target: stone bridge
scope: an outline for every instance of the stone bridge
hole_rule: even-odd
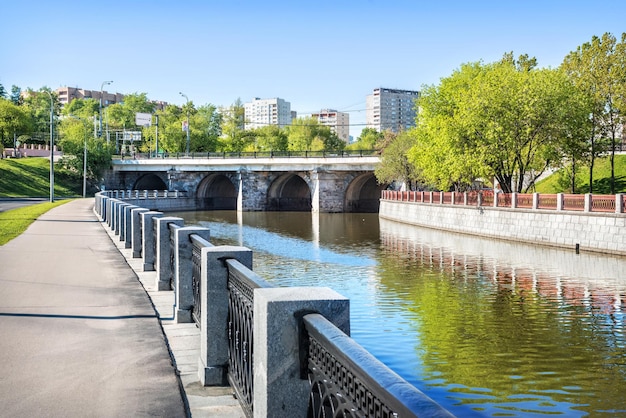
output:
[[[139,190],[177,190],[186,191],[188,197],[195,199],[195,208],[202,210],[280,211],[345,212],[378,212],[381,191],[387,185],[379,185],[373,172],[380,159],[375,156],[349,156],[345,157],[230,158],[113,160],[112,168],[106,175],[104,186],[108,189]]]

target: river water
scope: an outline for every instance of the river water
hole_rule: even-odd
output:
[[[254,251],[253,269],[264,279],[279,286],[329,286],[351,300],[351,336],[385,364],[454,414],[461,417],[626,416],[626,259],[585,254],[440,232],[379,219],[377,214],[319,214],[288,212],[253,212],[215,211],[168,213],[185,218],[185,225],[201,225],[211,229],[211,241],[216,245],[226,244],[246,246]]]

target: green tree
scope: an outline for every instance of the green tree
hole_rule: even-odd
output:
[[[186,117],[186,115],[180,107],[173,105],[167,105],[163,111],[158,112],[159,116],[159,149],[169,153],[185,152],[186,140],[186,134],[182,129],[182,122]]]
[[[23,101],[21,95],[21,90],[18,86],[14,85],[12,85],[11,90],[10,99],[13,103],[17,105],[21,105]]]
[[[285,130],[276,125],[268,125],[253,130],[254,140],[252,151],[266,152],[269,151],[288,151],[288,136]]]
[[[430,166],[420,166],[429,180],[437,185],[466,183],[472,175],[488,178],[495,178],[504,192],[528,190],[542,173],[559,159],[557,139],[563,124],[561,113],[553,110],[569,103],[563,75],[560,71],[549,69],[534,69],[535,61],[524,54],[517,61],[512,58],[512,54],[506,54],[501,61],[486,65],[479,63],[464,65],[449,78],[442,80],[442,89],[427,89],[422,96],[435,96],[417,100],[420,111],[417,128],[418,150],[413,151],[414,161]],[[446,166],[458,158],[463,159],[451,170]],[[430,158],[426,160],[419,155],[425,148]]]
[[[221,145],[221,150],[229,152],[240,152],[247,148],[254,140],[254,136],[249,132],[245,132],[245,109],[239,97],[229,108],[221,110],[222,118],[222,134],[220,139]]]
[[[29,134],[32,130],[32,119],[27,109],[22,106],[17,106],[9,100],[0,98],[0,143],[5,147],[13,147],[15,138],[20,135]]]
[[[6,99],[7,96],[7,92],[4,86],[0,83],[0,99]]]
[[[82,99],[74,99],[63,107],[61,113],[66,116],[71,115],[77,116],[81,118],[88,119],[98,115],[99,109],[99,102],[92,98]]]
[[[592,129],[589,135],[589,150],[588,154],[589,174],[589,193],[593,193],[593,170],[596,159],[609,148],[611,164],[611,193],[615,193],[614,161],[616,142],[625,120],[626,104],[626,34],[623,33],[619,44],[613,34],[605,33],[601,37],[593,36],[590,42],[585,43],[567,55],[561,66],[577,87],[588,95],[592,103],[592,108],[590,115]]]
[[[330,127],[320,124],[317,118],[309,117],[299,118],[294,120],[291,125],[285,128],[288,138],[289,150],[296,151],[339,151],[343,150],[345,146],[345,142],[341,140],[331,131]]]
[[[52,95],[53,114],[55,121],[61,108],[57,94],[48,87],[42,87],[38,92],[31,89],[27,89],[22,106],[29,112],[32,122],[33,130],[32,135],[32,139],[41,143],[49,144],[50,118],[50,109],[51,105],[50,98]]]
[[[422,177],[421,172],[416,165],[410,162],[408,158],[409,151],[416,143],[411,131],[403,131],[397,134],[390,131],[385,131],[383,140],[385,144],[381,156],[381,161],[375,170],[375,175],[379,184],[392,183],[395,181],[405,184],[408,189],[413,190],[417,189],[422,182]]]
[[[92,128],[93,121],[86,118],[80,118],[73,115],[69,115],[63,119],[59,125],[60,137],[60,143],[64,154],[60,162],[63,167],[77,173],[82,173],[84,166],[84,159],[85,147],[87,151],[87,181],[91,184],[96,186],[100,184],[103,171],[110,167],[112,156],[114,152],[114,144],[107,144],[105,139],[101,138],[94,138]]]
[[[346,149],[355,150],[372,150],[379,149],[381,145],[380,143],[384,137],[383,133],[378,132],[375,128],[366,128],[361,131],[361,133],[355,142],[350,144],[346,146]]]

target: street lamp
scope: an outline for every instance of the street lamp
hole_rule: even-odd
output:
[[[52,93],[50,91],[44,90],[50,97],[50,171],[49,175],[50,181],[50,188],[49,195],[50,202],[54,202],[54,152],[53,121],[53,117],[54,105]]]
[[[187,103],[186,126],[186,134],[187,138],[186,147],[186,154],[189,155],[190,147],[190,143],[189,122],[189,100],[187,96],[181,92],[178,93],[185,98]]]
[[[83,164],[83,192],[82,194],[83,198],[86,198],[86,189],[87,167],[87,133],[89,129],[89,122],[83,118],[70,114],[69,116],[82,122],[84,126],[84,141]]]
[[[103,89],[104,85],[109,85],[114,81],[103,81],[101,85],[99,107],[99,121],[100,125],[99,134],[98,136],[102,137],[102,105]]]

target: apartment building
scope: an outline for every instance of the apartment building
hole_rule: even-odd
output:
[[[317,119],[321,125],[329,126],[332,132],[334,132],[339,138],[348,143],[350,139],[349,120],[349,114],[332,109],[323,109],[318,113],[313,113],[312,117]]]
[[[416,111],[415,106],[415,101],[418,97],[419,91],[382,88],[375,88],[371,95],[366,96],[366,126],[375,129],[380,132],[386,130],[390,130],[397,133],[415,126]]]
[[[74,99],[88,99],[90,98],[99,101],[102,96],[102,103],[104,107],[109,105],[123,102],[125,95],[118,93],[110,93],[106,91],[92,90],[70,87],[62,87],[55,90],[62,106],[70,102]],[[152,101],[155,106],[155,110],[163,110],[169,103],[162,101]]]
[[[258,128],[269,125],[277,125],[283,127],[291,124],[294,112],[291,111],[290,103],[280,98],[263,99],[255,98],[250,102],[244,103],[245,119],[245,129],[248,130]]]
[[[123,101],[124,95],[117,93],[110,93],[106,91],[92,90],[70,87],[61,87],[61,88],[56,89],[60,104],[64,105],[70,102],[74,99],[87,99],[91,98],[98,101],[102,98],[103,105],[108,105],[121,102]]]

